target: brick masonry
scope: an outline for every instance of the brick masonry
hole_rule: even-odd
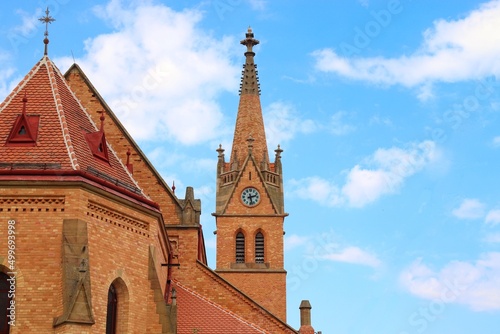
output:
[[[16,326],[11,328],[11,333],[101,333],[105,332],[107,296],[108,288],[115,281],[121,306],[118,317],[122,327],[119,333],[161,333],[162,331],[154,300],[152,298],[148,273],[149,246],[153,245],[156,249],[161,250],[164,246],[160,245],[159,215],[153,211],[142,208],[125,200],[104,196],[95,190],[75,184],[55,187],[49,185],[37,187],[19,185],[14,187],[3,184],[0,188],[0,239],[3,246],[0,250],[0,258],[4,271],[8,266],[6,252],[7,224],[8,220],[16,220],[16,269],[17,273],[16,298]],[[89,271],[92,290],[91,295],[95,324],[91,326],[69,323],[53,328],[53,319],[64,314],[63,303],[64,288],[63,279],[62,253],[63,222],[69,219],[78,219],[87,222],[88,234]],[[167,260],[162,252],[157,250],[158,263],[163,263]],[[165,282],[166,277],[165,269],[157,268],[161,281]],[[96,209],[95,202],[106,211]]]

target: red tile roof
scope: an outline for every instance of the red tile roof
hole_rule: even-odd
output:
[[[241,334],[270,333],[269,332],[247,321],[236,314],[207,299],[206,298],[176,281],[175,285],[177,292],[177,334],[184,334],[200,333],[207,334],[218,334],[222,333]]]
[[[90,174],[116,185],[121,185],[125,188],[145,197],[144,193],[139,189],[138,185],[111,147],[107,146],[109,162],[94,155],[86,138],[86,134],[99,132],[98,128],[69,87],[60,71],[48,57],[44,56],[30,71],[7,98],[0,105],[0,170],[11,169],[14,174],[16,168],[29,169],[44,164],[49,167],[66,171],[71,170]],[[8,144],[9,137],[16,121],[22,113],[24,95],[27,99],[26,108],[27,117],[39,116],[38,132],[35,146],[27,146]]]

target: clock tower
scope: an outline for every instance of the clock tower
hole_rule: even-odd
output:
[[[282,151],[279,146],[275,151],[274,162],[270,162],[265,133],[260,98],[260,92],[257,68],[254,59],[253,47],[259,43],[255,38],[250,27],[241,43],[246,47],[245,56],[246,60],[243,66],[239,104],[230,159],[226,161],[224,150],[220,145],[217,150],[218,154],[215,216],[216,220],[217,248],[216,271],[228,281],[282,320],[286,322],[286,272],[284,268],[284,247],[283,243],[284,227],[284,219],[287,215],[284,210],[281,156]]]

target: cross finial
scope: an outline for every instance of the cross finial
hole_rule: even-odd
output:
[[[46,29],[44,35],[45,36],[44,41],[45,46],[44,55],[47,55],[47,46],[49,42],[48,35],[48,24],[56,20],[50,16],[49,13],[50,13],[48,7],[47,8],[45,12],[46,15],[43,17],[39,18],[39,22],[40,21],[46,24]]]

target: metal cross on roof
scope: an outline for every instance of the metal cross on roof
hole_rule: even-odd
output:
[[[44,55],[47,55],[47,46],[49,42],[48,37],[48,24],[56,20],[50,16],[49,13],[50,13],[48,7],[47,8],[45,12],[45,17],[38,18],[40,19],[38,20],[46,24],[46,29],[44,35],[45,36],[44,40],[45,48]]]

